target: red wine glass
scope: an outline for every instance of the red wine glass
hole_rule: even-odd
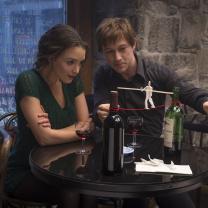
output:
[[[89,152],[90,151],[86,149],[84,143],[85,145],[85,140],[90,137],[92,130],[92,129],[91,125],[89,121],[85,121],[87,122],[77,122],[75,125],[75,129],[76,133],[79,137],[80,138],[82,143],[81,144],[81,149],[76,153],[81,154],[88,154]]]
[[[141,144],[136,141],[137,136],[139,132],[140,131],[143,124],[143,117],[139,116],[128,116],[127,121],[127,132],[132,135],[132,142],[126,145],[129,146],[133,148],[138,148],[142,146]]]

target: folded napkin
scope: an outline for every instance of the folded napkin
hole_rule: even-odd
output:
[[[164,160],[155,159],[151,159],[149,155],[149,159],[151,160],[146,160],[141,158],[141,161],[143,162],[135,162],[136,166],[136,171],[141,172],[151,172],[168,173],[181,174],[188,175],[192,175],[192,171],[189,165],[175,165],[171,160],[171,164],[166,164],[162,161]]]

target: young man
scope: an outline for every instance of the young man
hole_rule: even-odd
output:
[[[144,89],[150,83],[154,90],[171,92],[175,86],[180,87],[180,101],[185,104],[190,106],[199,112],[206,113],[208,112],[208,92],[204,90],[195,87],[180,79],[174,71],[167,68],[151,62],[141,57],[136,51],[136,34],[126,18],[107,18],[101,22],[96,31],[98,48],[100,52],[102,52],[106,60],[107,64],[100,66],[96,73],[94,83],[94,96],[95,108],[98,118],[103,122],[109,112],[109,92],[112,90],[117,90],[117,87],[134,88]],[[122,108],[134,109],[137,108],[144,109],[139,111],[122,111],[121,114],[125,121],[130,114],[138,114],[143,117],[144,121],[142,133],[160,137],[162,130],[164,112],[165,108],[160,106],[164,106],[166,94],[153,93],[152,98],[154,102],[155,108],[145,109],[144,104],[146,94],[145,91],[135,91],[119,89],[119,103]],[[194,206],[187,194],[181,194],[168,197],[164,197],[156,198],[160,208],[169,207],[169,208],[174,207],[193,208]],[[131,204],[129,207],[140,207],[137,202],[135,206]],[[128,200],[132,202],[134,200]],[[165,203],[169,202],[168,205]]]
[[[144,89],[150,81],[154,90],[172,92],[174,87],[180,87],[180,101],[184,104],[188,105],[201,113],[208,113],[208,92],[204,90],[197,88],[178,77],[174,71],[143,58],[136,51],[136,35],[127,19],[123,18],[107,18],[99,25],[96,32],[99,52],[102,52],[106,60],[107,64],[100,66],[95,75],[94,84],[94,100],[97,114],[102,122],[108,114],[109,108],[109,94],[110,90],[117,90],[117,87],[137,88]],[[130,113],[134,114],[139,113],[144,119],[143,133],[156,136],[160,136],[162,131],[162,123],[164,115],[164,108],[159,108],[159,106],[164,106],[166,95],[161,93],[152,93],[152,99],[154,102],[155,108],[147,109],[145,110],[144,101],[146,96],[145,91],[140,91],[122,90],[119,90],[119,103],[122,108],[139,108],[144,109],[143,111],[130,111],[122,112],[125,119]]]

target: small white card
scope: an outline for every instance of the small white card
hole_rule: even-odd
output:
[[[155,159],[151,159],[149,155],[150,160],[146,160],[141,158],[142,162],[135,162],[136,166],[136,171],[141,172],[150,172],[167,173],[173,173],[178,174],[191,175],[193,174],[191,169],[189,165],[175,165],[172,161],[171,164],[166,164],[161,160]]]

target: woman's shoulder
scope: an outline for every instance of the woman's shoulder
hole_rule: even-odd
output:
[[[30,69],[28,70],[23,71],[18,75],[17,79],[30,78],[28,77],[32,78],[36,78],[37,76],[36,71],[34,69]]]
[[[15,85],[15,89],[16,99],[20,100],[22,97],[27,96],[31,96],[39,98],[40,96],[40,92],[44,91],[44,90],[41,83],[41,78],[38,74],[38,72],[33,69],[29,70],[28,70],[21,72],[17,78]]]
[[[29,69],[31,70],[26,70],[21,72],[18,76],[16,80],[15,86],[16,90],[25,91],[27,91],[27,89],[31,89],[30,90],[34,89],[38,89],[41,84],[41,79],[37,72],[33,69]]]
[[[29,69],[31,70],[26,70],[21,72],[18,76],[16,82],[16,83],[21,82],[28,82],[32,83],[34,82],[36,83],[40,81],[40,78],[37,73],[39,73],[34,70],[35,69]]]

